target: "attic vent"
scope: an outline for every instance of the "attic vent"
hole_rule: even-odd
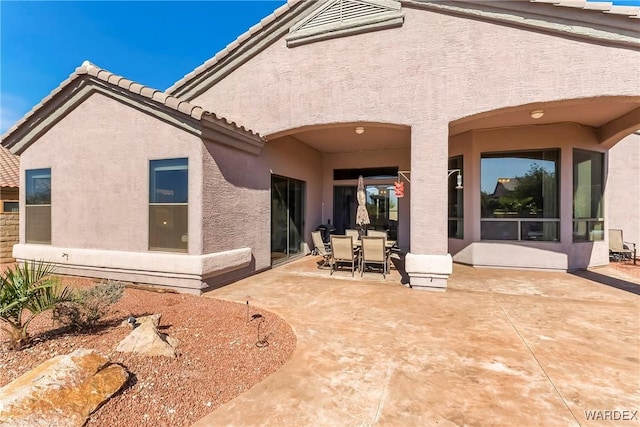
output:
[[[316,16],[305,24],[301,29],[308,29],[323,25],[335,23],[341,23],[348,20],[362,18],[378,14],[382,11],[386,11],[386,9],[368,4],[355,1],[348,1],[340,0],[332,5],[321,14]]]
[[[330,38],[400,26],[403,22],[403,16],[399,2],[388,0],[332,0],[323,4],[304,19],[291,28],[287,37],[287,43],[289,47]]]

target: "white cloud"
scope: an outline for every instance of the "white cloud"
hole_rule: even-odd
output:
[[[27,113],[30,109],[29,102],[20,97],[5,93],[0,93],[0,134],[3,134]]]

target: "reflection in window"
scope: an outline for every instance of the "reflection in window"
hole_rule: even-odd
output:
[[[463,189],[456,189],[458,172],[454,172],[449,175],[448,180],[448,237],[462,239],[463,237]],[[460,174],[462,174],[463,166],[463,156],[458,156],[449,159],[448,164],[448,170],[452,171],[456,169],[460,170]]]
[[[555,150],[496,153],[483,153],[481,160],[481,238],[492,240],[512,240],[559,241],[559,233],[558,168],[560,151]]]
[[[398,214],[398,199],[395,193],[394,186],[389,184],[382,184],[378,185],[365,185],[366,199],[366,207],[369,215],[370,223],[366,229],[373,230],[387,231],[388,235],[391,240],[397,240]]]
[[[188,158],[156,160],[150,161],[149,198],[149,250],[161,250],[187,252],[188,246]]]
[[[19,212],[19,202],[15,202],[5,201],[3,204],[3,211],[6,212],[10,212],[15,213]]]
[[[25,187],[26,239],[26,243],[51,244],[51,168],[45,169],[35,169],[26,171]]]
[[[597,241],[604,240],[603,195],[604,171],[604,155],[600,153],[574,149],[573,154],[573,242]]]

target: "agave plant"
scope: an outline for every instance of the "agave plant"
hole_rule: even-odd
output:
[[[58,302],[65,300],[70,296],[68,288],[61,288],[60,281],[51,275],[56,267],[51,263],[33,260],[29,262],[25,261],[22,265],[18,264],[5,270],[0,277],[0,318],[7,327],[3,325],[0,329],[8,333],[13,350],[19,350],[29,343],[28,327],[32,320],[40,314],[54,308]]]

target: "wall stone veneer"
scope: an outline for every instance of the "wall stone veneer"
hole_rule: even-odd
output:
[[[19,214],[15,212],[7,212],[5,213],[0,213],[0,263],[6,263],[15,261],[12,254],[13,245],[19,242]]]

